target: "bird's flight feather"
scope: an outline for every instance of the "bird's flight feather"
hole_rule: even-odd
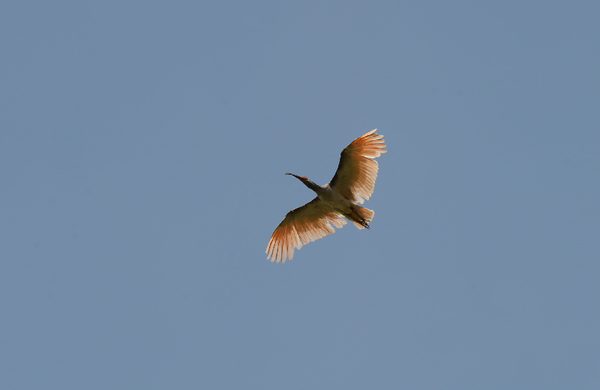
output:
[[[300,249],[304,245],[315,240],[335,232],[331,224],[338,228],[342,228],[346,223],[343,215],[337,212],[328,206],[317,197],[308,203],[289,212],[273,233],[268,243],[266,251],[268,257],[271,261],[282,262],[293,258],[294,248]]]
[[[353,202],[362,204],[364,200],[368,200],[373,193],[378,171],[378,163],[374,159],[386,152],[383,136],[376,133],[376,128],[357,138],[353,141],[342,151],[338,168],[330,184],[333,189],[339,192],[348,199]]]

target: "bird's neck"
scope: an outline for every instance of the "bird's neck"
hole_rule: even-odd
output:
[[[322,192],[325,189],[319,185],[308,179],[306,180],[302,180],[303,185],[304,184],[309,188],[318,194]]]

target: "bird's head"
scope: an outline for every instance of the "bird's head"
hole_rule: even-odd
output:
[[[310,180],[305,176],[301,176],[291,173],[285,173],[285,175],[291,175],[302,181],[305,181]]]
[[[291,175],[297,178],[298,179],[305,185],[312,190],[318,193],[320,193],[323,189],[323,187],[322,187],[317,184],[313,182],[305,176],[302,176],[296,175],[292,173],[284,173],[287,175]]]

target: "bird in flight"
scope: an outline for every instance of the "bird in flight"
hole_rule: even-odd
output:
[[[373,192],[378,170],[378,163],[374,160],[387,150],[382,135],[377,134],[376,128],[355,139],[341,153],[340,160],[336,173],[329,183],[321,186],[305,177],[289,173],[284,174],[294,176],[318,195],[313,200],[302,206],[290,211],[273,232],[266,247],[267,259],[280,263],[293,258],[294,248],[300,249],[304,245],[336,231],[331,225],[341,229],[346,223],[346,219],[350,220],[359,229],[369,228],[369,223],[373,218],[375,212],[359,205],[370,198]]]

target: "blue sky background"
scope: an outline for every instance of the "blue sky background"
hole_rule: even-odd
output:
[[[379,2],[35,1],[1,3],[0,21],[0,389],[16,389],[599,389],[600,381],[600,3],[591,1],[385,1]],[[340,151],[356,137],[373,128],[385,136],[389,153],[382,155],[375,194],[365,205],[377,212],[368,232],[350,225],[297,251],[293,260],[282,265],[268,262],[264,250],[270,235],[287,211],[311,200],[314,194],[284,171],[304,175],[324,185],[336,170]]]

